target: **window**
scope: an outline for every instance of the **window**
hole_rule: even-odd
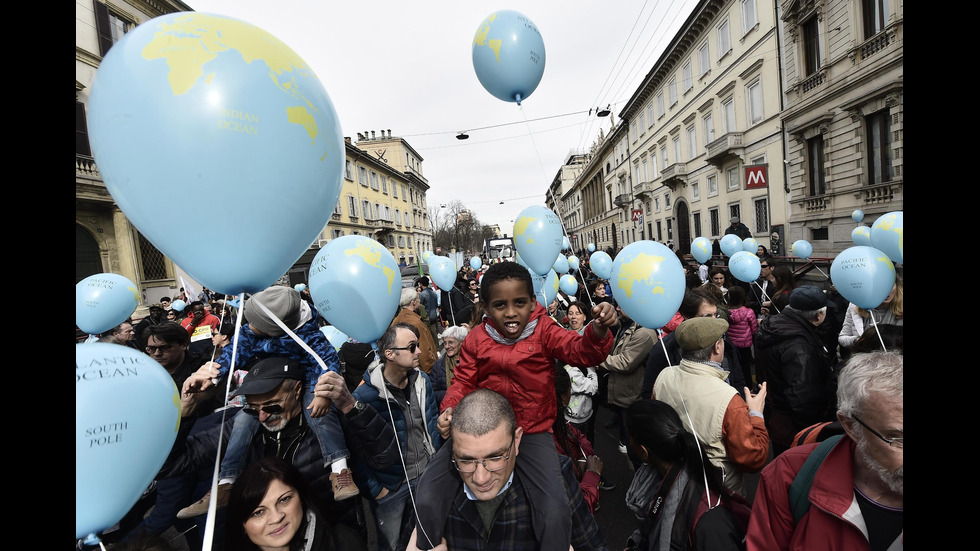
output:
[[[805,75],[809,76],[818,72],[820,68],[820,63],[821,55],[820,48],[819,31],[817,17],[814,16],[802,24],[803,45],[804,51]]]
[[[345,179],[353,181],[353,166],[351,160],[347,159],[345,162]]]
[[[815,228],[811,229],[811,234],[810,241],[825,241],[829,239],[829,235],[828,228]]]
[[[112,12],[106,4],[102,2],[95,2],[96,27],[99,40],[100,52],[102,56],[106,55],[113,44],[119,41],[128,30],[133,27],[133,24]]]
[[[703,76],[710,70],[709,51],[709,46],[707,42],[703,43],[698,51],[699,69],[699,77]]]
[[[710,228],[712,236],[720,235],[719,218],[719,213],[717,208],[709,209]]]
[[[630,133],[631,139],[634,143],[637,139],[637,120],[632,120],[630,128]]]
[[[642,164],[641,175],[642,177],[641,182],[648,182],[652,179],[649,177],[648,164],[648,159],[643,157]]]
[[[714,132],[713,117],[711,113],[709,113],[703,118],[703,122],[705,137],[705,141],[706,145],[714,141],[715,137]]]
[[[693,80],[691,62],[689,59],[684,65],[682,69],[682,89],[686,92],[693,87]]]
[[[377,172],[371,171],[370,176],[370,181],[371,185],[370,187],[375,190],[379,190],[379,181]]]
[[[381,189],[382,193],[387,194],[388,192],[388,186],[387,177],[385,176],[381,176]]]
[[[696,201],[700,200],[700,190],[698,181],[691,184],[691,191],[692,201]]]
[[[708,197],[716,196],[718,194],[717,175],[712,175],[707,177],[707,189]]]
[[[388,234],[387,239],[387,243],[388,247],[395,247],[395,236],[391,234]]]
[[[746,91],[748,107],[749,120],[751,124],[755,124],[763,120],[763,97],[762,93],[761,80],[757,80],[747,86]]]
[[[769,221],[767,198],[761,198],[754,201],[755,221],[755,233],[760,234],[769,234]]]
[[[657,219],[656,223],[657,233],[657,241],[663,241],[662,236],[661,221]]]
[[[355,198],[351,195],[347,196],[349,211],[349,216],[352,218],[357,218],[358,216],[357,206]]]
[[[876,34],[884,30],[889,12],[889,4],[888,0],[862,0],[865,40],[869,39]]]
[[[807,140],[807,151],[809,190],[809,196],[825,195],[827,191],[824,177],[824,146],[822,134]]]
[[[334,214],[338,215],[338,216],[342,214],[342,207],[340,201],[338,201],[335,206],[333,213]]]
[[[648,201],[646,202],[645,203],[645,214],[649,216],[651,213],[651,203],[652,202]]]
[[[398,239],[398,245],[400,248],[404,248],[405,246],[405,236],[399,236]]]
[[[696,212],[698,213],[693,213],[693,217],[694,235],[697,236],[702,236],[701,225],[701,217],[700,212]]]
[[[675,160],[675,163],[680,162],[681,158],[681,153],[680,138],[679,136],[675,136],[672,141],[673,145],[673,152]]]
[[[673,106],[677,101],[677,92],[676,77],[671,77],[671,78],[668,84],[669,104]]]
[[[369,185],[369,182],[366,168],[362,166],[358,166],[358,179],[360,184],[365,187]]]
[[[727,169],[727,189],[730,191],[737,191],[740,187],[740,183],[738,166]]]
[[[729,205],[729,219],[737,217],[741,217],[740,210],[740,204],[737,203]]]
[[[725,19],[718,28],[719,59],[725,56],[731,50],[730,39],[729,20]]]
[[[403,225],[402,224],[401,217],[401,212],[399,209],[395,209],[395,214],[394,223],[399,226]]]
[[[666,146],[662,146],[661,148],[661,152],[664,166],[668,166],[668,161],[667,150]]]
[[[651,176],[651,180],[658,178],[659,174],[657,164],[657,158],[655,153],[651,153],[650,157],[651,165],[651,170],[650,174]]]
[[[695,158],[698,154],[696,139],[695,125],[693,124],[687,128],[688,143],[689,151],[690,149],[689,159]]]
[[[408,199],[408,193],[406,185],[402,184],[402,194],[403,201],[407,201]]]
[[[660,212],[661,208],[660,199],[659,197],[655,197],[654,200],[654,206],[655,212]]]
[[[724,114],[725,132],[728,133],[734,133],[736,130],[736,125],[734,99],[731,96],[722,105]]]
[[[397,199],[399,197],[398,190],[398,183],[393,181],[391,185],[393,197]]]
[[[76,101],[76,154],[88,157],[91,157],[91,150],[88,135],[85,106],[82,102]]]
[[[638,115],[639,115],[638,128],[639,133],[642,134],[646,131],[647,128],[645,124],[645,114],[643,110],[639,110]]]
[[[883,110],[868,116],[866,121],[868,134],[867,138],[869,157],[869,184],[873,185],[893,180],[892,149],[891,145],[892,135],[890,128],[890,117],[887,110]]]
[[[665,204],[665,209],[669,209],[671,205],[671,195],[669,191],[665,192],[664,196]]]
[[[672,241],[673,239],[672,223],[672,219],[668,218],[666,221],[667,237],[668,241]]]
[[[374,218],[371,205],[369,201],[363,199],[362,204],[362,211],[363,215],[366,220],[373,220]]]
[[[746,34],[755,27],[758,22],[756,14],[756,9],[755,0],[741,0],[741,9],[743,29],[743,34]]]
[[[332,231],[332,238],[335,239],[344,235],[344,230],[335,229],[333,230]]]
[[[648,128],[652,128],[654,124],[653,107],[653,102],[647,104],[646,109],[646,115],[648,124]]]
[[[660,92],[657,96],[656,100],[657,102],[657,114],[658,118],[664,115],[665,112],[663,92]]]

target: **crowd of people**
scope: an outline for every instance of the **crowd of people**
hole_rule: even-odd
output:
[[[460,269],[454,287],[439,290],[424,276],[403,291],[389,328],[375,343],[330,344],[321,328],[326,324],[308,294],[277,285],[246,298],[236,346],[237,311],[214,292],[175,313],[169,296],[152,305],[145,319],[126,322],[101,335],[100,340],[144,350],[170,373],[181,392],[181,432],[153,487],[104,539],[120,550],[149,549],[170,526],[180,531],[190,549],[201,549],[208,509],[216,509],[213,549],[358,550],[451,549],[711,549],[901,549],[903,545],[903,281],[873,310],[858,308],[833,290],[797,284],[792,271],[760,246],[761,277],[748,284],[734,279],[724,265],[696,264],[680,255],[688,284],[678,312],[665,327],[643,328],[618,307],[610,285],[582,263],[577,294],[561,293],[545,306],[527,268],[510,261]],[[608,541],[595,519],[604,491],[613,489],[606,462],[595,450],[598,409],[610,410],[609,430],[633,472],[623,508],[634,514],[637,527],[627,541]],[[219,462],[218,484],[212,497],[212,477]],[[223,391],[230,376],[233,390],[227,402]]]

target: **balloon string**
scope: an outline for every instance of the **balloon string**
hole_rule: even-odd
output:
[[[872,325],[875,329],[878,338],[884,352],[887,352],[887,349],[883,341],[883,338],[881,334],[875,319],[873,310],[868,310],[869,314],[872,321]]]
[[[664,342],[664,336],[662,328],[658,328],[657,331],[661,348],[663,349],[666,361],[668,366],[672,364],[671,363],[670,358]]]
[[[830,276],[828,275],[824,272],[812,261],[811,262],[816,270],[827,278],[828,282],[830,280]]]
[[[781,313],[779,309],[774,303],[771,298],[759,284],[755,281],[753,281],[752,284],[759,288],[759,289],[762,294],[764,301],[770,301],[771,305],[776,311],[777,313]]]

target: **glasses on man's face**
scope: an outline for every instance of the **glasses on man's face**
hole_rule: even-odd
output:
[[[147,345],[144,350],[149,354],[154,354],[159,351],[159,352],[164,354],[169,352],[173,349],[173,345],[166,344],[168,345],[156,346]]]
[[[891,447],[899,449],[903,449],[903,437],[889,439],[884,436],[866,424],[856,415],[850,416],[862,426]]]
[[[474,473],[480,464],[489,472],[493,472],[498,471],[504,468],[511,456],[509,452],[508,454],[500,456],[490,457],[482,459],[460,459],[453,457],[452,461],[459,472],[467,474]],[[512,449],[514,442],[513,438],[511,443],[508,447],[508,450]]]
[[[415,353],[416,349],[418,348],[418,344],[413,342],[414,343],[410,343],[407,347],[392,347],[388,349],[397,351],[402,350],[407,350],[411,353]]]
[[[280,403],[275,404],[270,404],[255,408],[256,407],[246,406],[241,409],[249,415],[257,416],[260,411],[272,415],[281,413],[285,407]]]
[[[770,266],[768,265],[760,265],[760,268],[764,269],[766,268],[770,268]]]
[[[711,313],[707,313],[699,315],[698,317],[709,318],[719,318],[721,317],[721,313],[716,311],[716,312]]]

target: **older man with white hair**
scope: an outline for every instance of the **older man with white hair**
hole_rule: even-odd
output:
[[[904,365],[902,356],[892,351],[854,355],[842,369],[838,378],[837,399],[838,403],[837,418],[846,433],[818,443],[795,447],[775,458],[762,472],[747,533],[747,550],[815,549],[859,551],[873,549],[901,550],[904,546],[903,516],[904,502],[903,474],[904,422]]]

